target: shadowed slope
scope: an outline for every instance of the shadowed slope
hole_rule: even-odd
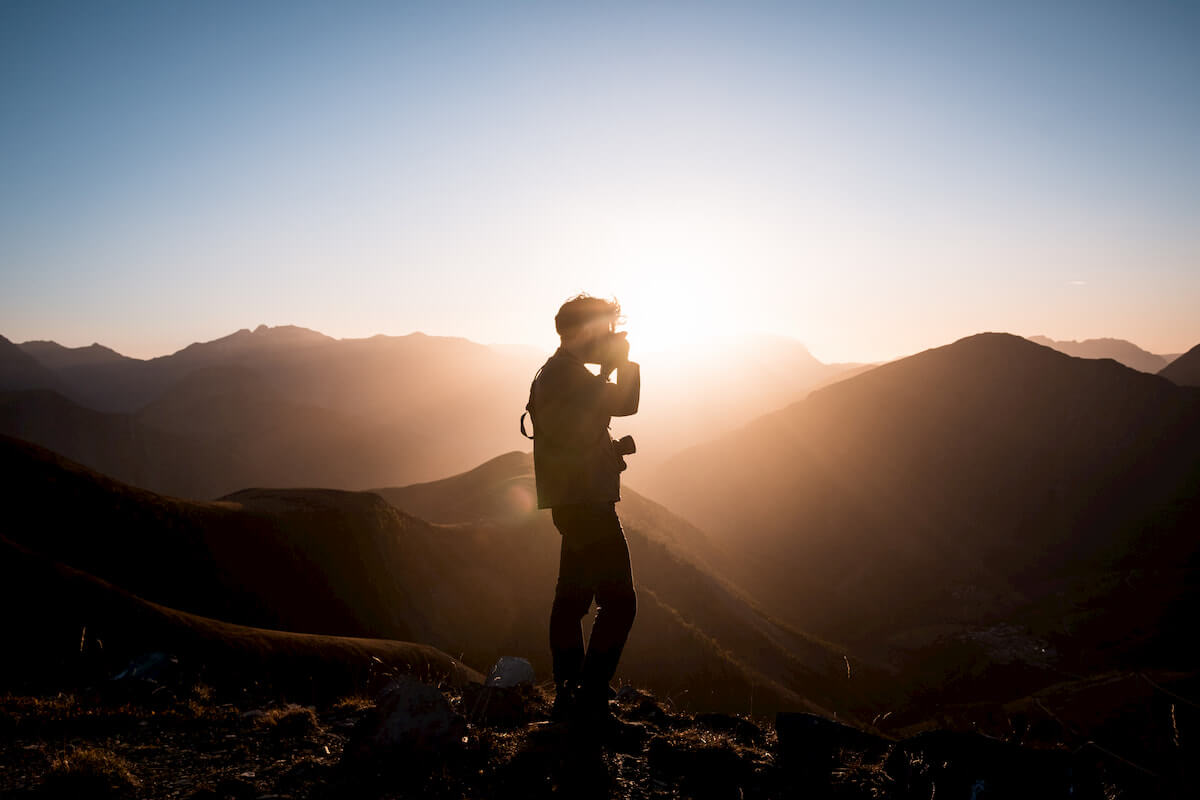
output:
[[[749,551],[733,568],[741,583],[792,624],[858,645],[914,647],[942,635],[1009,623],[1037,636],[1019,646],[1036,653],[1050,641],[1065,659],[1071,654],[1101,662],[1144,650],[1165,661],[1176,655],[1189,588],[1200,526],[1200,393],[1104,360],[1076,359],[1006,334],[983,334],[888,364],[822,390],[719,441],[685,452],[650,487],[672,508],[703,524],[716,540]]]
[[[1200,344],[1190,350],[1174,360],[1157,374],[1170,380],[1176,384],[1182,386],[1200,387]]]
[[[49,369],[4,337],[0,335],[0,391],[31,388],[42,389],[56,389],[60,387],[58,377]]]
[[[20,644],[19,655],[0,661],[0,687],[27,684],[54,686],[80,669],[101,670],[102,676],[117,670],[132,657],[154,650],[178,656],[187,670],[203,669],[205,682],[240,690],[260,681],[276,689],[330,698],[364,690],[372,657],[393,668],[457,685],[469,680],[481,681],[484,677],[434,648],[411,642],[289,633],[248,627],[214,620],[151,603],[84,572],[50,560],[0,537],[0,601],[8,608],[22,608],[22,613],[13,615],[5,635],[10,645]],[[84,664],[80,649],[97,640],[104,643],[99,653],[92,652]]]

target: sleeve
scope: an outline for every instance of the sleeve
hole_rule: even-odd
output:
[[[564,445],[579,445],[588,443],[596,438],[598,430],[606,430],[610,416],[623,416],[636,413],[640,394],[640,370],[635,362],[618,367],[618,382],[614,384],[584,368],[571,366],[545,371],[535,386],[534,401],[534,423],[537,431],[543,432],[550,438]]]

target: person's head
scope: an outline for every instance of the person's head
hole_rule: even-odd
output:
[[[614,297],[611,301],[581,293],[567,300],[560,308],[555,318],[555,327],[564,346],[588,360],[601,361],[601,347],[615,331],[616,326],[623,321],[620,304]]]

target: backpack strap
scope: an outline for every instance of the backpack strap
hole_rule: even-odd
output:
[[[520,422],[520,433],[528,439],[532,440],[536,437],[526,432],[525,419],[528,415],[532,424],[533,389],[537,379],[540,375],[545,366],[545,363],[538,370],[530,384],[529,398],[525,407],[525,412],[521,415]]]

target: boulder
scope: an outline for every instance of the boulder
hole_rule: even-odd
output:
[[[112,677],[112,681],[147,681],[157,683],[167,683],[179,676],[179,661],[176,656],[163,652],[148,652],[131,660],[125,668]]]
[[[418,760],[460,749],[467,734],[466,721],[453,711],[442,691],[411,676],[401,675],[392,680],[376,697],[375,706],[356,726],[347,743],[343,760],[352,764],[374,764],[392,767],[414,764]]]
[[[526,684],[532,686],[536,680],[532,665],[527,659],[511,656],[502,656],[492,667],[485,681],[486,685],[490,687],[508,688]]]
[[[524,683],[510,687],[487,685],[476,682],[469,682],[463,687],[461,711],[471,723],[492,727],[509,728],[520,726],[530,722],[533,717],[532,685]]]
[[[807,786],[824,786],[828,783],[841,750],[852,750],[870,755],[882,754],[887,749],[887,740],[814,714],[795,712],[779,712],[776,716],[776,729],[779,745],[780,764],[787,770],[792,780]]]
[[[676,786],[682,795],[699,799],[736,799],[745,795],[745,790],[754,780],[754,765],[726,743],[692,745],[679,741],[672,741],[666,737],[656,737],[650,741],[646,751],[650,772],[669,786]]]

